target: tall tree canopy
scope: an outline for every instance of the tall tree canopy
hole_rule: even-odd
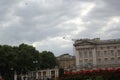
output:
[[[41,60],[42,64],[41,62],[41,68],[44,69],[51,68],[55,68],[56,64],[57,66],[57,61],[53,53],[49,51],[44,51],[40,53]]]
[[[53,53],[49,51],[45,51],[41,52],[41,53],[34,48],[35,47],[22,43],[24,44],[21,44],[18,46],[1,45],[0,46],[0,74],[2,74],[2,76],[5,76],[6,80],[10,80],[9,79],[11,72],[11,70],[15,71],[19,74],[21,73],[25,73],[29,71],[36,70],[34,69],[39,69],[54,68],[56,64],[57,64],[56,59]],[[7,77],[9,78],[6,78]]]
[[[36,66],[35,67],[33,61],[36,60],[37,60],[37,64],[41,65],[40,64],[40,60],[39,53],[33,46],[30,46],[26,44],[22,44],[20,45],[19,46],[17,52],[17,56],[16,60],[17,64],[16,62],[17,66],[18,64],[17,69],[18,71],[22,71],[23,72],[24,71],[25,72],[29,70],[33,70],[34,66],[35,68]]]
[[[15,53],[13,48],[11,46],[5,45],[1,46],[0,44],[0,74],[7,80],[7,77],[10,77],[11,72],[11,68],[12,70],[14,66],[15,67],[16,66],[15,61],[16,53]]]

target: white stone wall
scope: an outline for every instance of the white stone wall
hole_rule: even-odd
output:
[[[101,65],[101,68],[110,67],[116,67],[114,66],[118,67],[119,66],[120,68],[120,50],[119,52],[120,48],[120,43],[116,44],[106,44],[94,45],[90,43],[85,44],[85,43],[84,41],[82,45],[82,41],[79,45],[75,46],[76,50],[75,48],[76,52],[75,50],[76,54],[75,52],[76,60],[76,65],[78,69],[80,65],[80,62],[82,62],[83,66],[82,70],[83,68],[84,70],[84,66],[86,63],[90,63],[90,60],[93,65],[92,67],[96,68],[100,68]],[[88,56],[90,55],[89,51],[91,50],[92,52],[92,57]],[[82,52],[83,57],[80,57],[80,55]],[[100,56],[98,56],[98,52],[100,52]],[[87,56],[86,58],[86,54],[87,52]],[[111,52],[112,50],[113,52],[113,53]],[[106,51],[106,55],[105,53]]]
[[[37,79],[49,78],[53,78],[51,77],[54,76],[54,78],[57,78],[59,75],[59,69],[49,69],[45,70],[41,70],[37,71],[36,76],[37,74]],[[53,74],[51,72],[51,71],[56,72]],[[45,71],[46,74],[44,74]],[[42,75],[39,74],[40,72],[41,74]]]

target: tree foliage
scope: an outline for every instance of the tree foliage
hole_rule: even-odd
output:
[[[18,46],[1,45],[0,46],[0,74],[5,78],[7,79],[5,80],[9,80],[10,74],[11,74],[11,70],[15,71],[19,74],[28,72],[29,71],[35,70],[36,68],[39,69],[54,68],[57,63],[56,64],[56,59],[53,53],[49,51],[44,51],[40,53],[40,52],[36,50],[33,46],[29,45],[22,43],[24,44],[21,44]],[[34,62],[35,60],[36,62],[36,63]]]
[[[57,61],[53,53],[49,51],[44,51],[40,53],[41,59],[42,64],[41,62],[41,68],[44,69],[51,68],[55,68],[56,64],[57,66]]]

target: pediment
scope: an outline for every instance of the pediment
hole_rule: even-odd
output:
[[[82,42],[78,44],[82,45],[92,45],[94,43],[88,42]]]
[[[95,42],[83,40],[84,41],[79,41],[79,42],[75,44],[75,46],[79,46],[90,45],[95,45],[96,43]]]

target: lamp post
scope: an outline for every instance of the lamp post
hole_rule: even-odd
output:
[[[33,64],[35,64],[35,73],[33,75],[35,76],[33,76],[36,80],[37,78],[37,66],[38,60],[33,60]]]
[[[33,63],[34,65],[35,63],[35,70],[37,70],[37,66],[38,60],[34,60]]]
[[[14,68],[12,67],[10,68],[11,72],[11,80],[14,80]]]

